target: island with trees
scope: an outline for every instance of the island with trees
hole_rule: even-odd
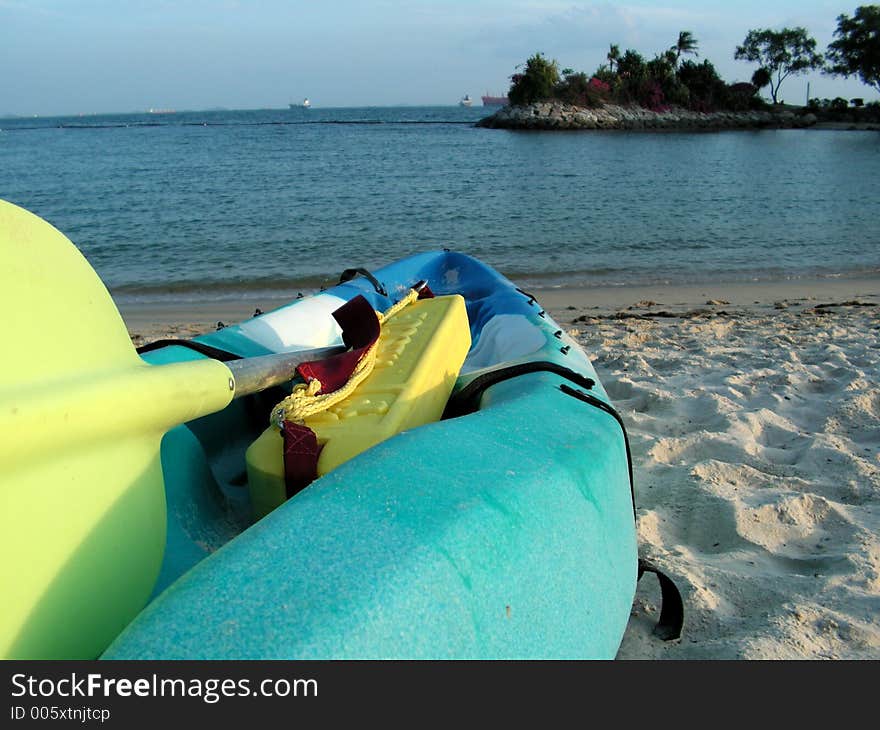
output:
[[[838,15],[834,39],[823,54],[817,48],[817,42],[804,27],[749,30],[733,58],[757,65],[749,82],[726,83],[708,59],[699,60],[699,42],[691,31],[681,31],[675,44],[647,61],[638,51],[611,44],[604,63],[591,75],[568,68],[560,70],[558,63],[537,52],[512,77],[507,106],[477,123],[482,127],[522,129],[699,129],[808,127],[824,121],[880,130],[880,102],[864,103],[862,99],[810,99],[805,106],[785,105],[779,92],[787,78],[813,71],[839,76],[854,76],[880,92],[880,5],[859,6],[852,16]],[[767,89],[772,103],[760,96]]]

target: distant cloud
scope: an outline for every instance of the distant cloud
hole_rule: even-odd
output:
[[[522,60],[537,51],[559,60],[561,64],[592,70],[604,61],[609,45],[613,43],[623,48],[632,48],[649,57],[670,47],[675,41],[680,30],[690,29],[699,37],[696,29],[703,24],[711,28],[718,20],[716,11],[693,11],[679,7],[614,5],[607,3],[569,3],[514,3],[509,15],[487,23],[474,34],[473,41],[492,49],[496,55],[517,57]]]

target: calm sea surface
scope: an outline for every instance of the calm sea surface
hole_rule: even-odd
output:
[[[392,108],[226,111],[0,120],[0,196],[48,219],[79,246],[115,296],[131,300],[220,298],[333,284],[342,270],[354,266],[376,267],[414,252],[446,247],[472,254],[528,286],[736,280],[855,274],[880,271],[880,133],[803,130],[709,133],[524,133],[474,128],[486,108]]]

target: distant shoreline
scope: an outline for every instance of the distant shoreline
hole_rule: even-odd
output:
[[[812,126],[813,129],[821,130],[844,131],[880,131],[880,123],[858,122],[825,122],[821,121]]]
[[[739,129],[789,129],[880,130],[880,123],[852,122],[821,122],[814,113],[799,114],[789,110],[731,112],[723,111],[703,113],[674,107],[661,111],[654,111],[643,107],[607,104],[594,108],[584,108],[556,101],[545,101],[522,106],[503,107],[493,114],[478,121],[476,126],[484,128],[519,130],[601,130],[684,131],[717,131]]]
[[[856,277],[820,278],[750,282],[711,282],[684,284],[649,284],[584,286],[580,285],[532,289],[540,304],[555,316],[573,319],[574,313],[608,315],[632,310],[634,305],[650,302],[655,312],[686,313],[706,308],[717,310],[736,308],[751,311],[771,312],[778,309],[801,309],[856,300],[880,306],[880,275],[865,275]],[[140,303],[117,301],[117,305],[132,337],[138,345],[162,337],[189,337],[215,330],[219,322],[228,325],[252,318],[257,308],[266,313],[296,299],[296,293],[285,297],[278,296],[255,299]]]

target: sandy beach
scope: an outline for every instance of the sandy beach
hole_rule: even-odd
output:
[[[620,659],[880,659],[880,335],[880,278],[676,286],[543,289],[532,292],[558,323],[574,335],[592,359],[603,384],[627,424],[633,452],[640,551],[674,577],[684,596],[686,620],[682,641],[664,644],[650,635],[659,607],[659,591],[653,575],[643,578],[619,655]],[[219,321],[231,323],[283,302],[236,302],[184,306],[120,306],[135,343],[167,336],[185,337],[214,329]]]

